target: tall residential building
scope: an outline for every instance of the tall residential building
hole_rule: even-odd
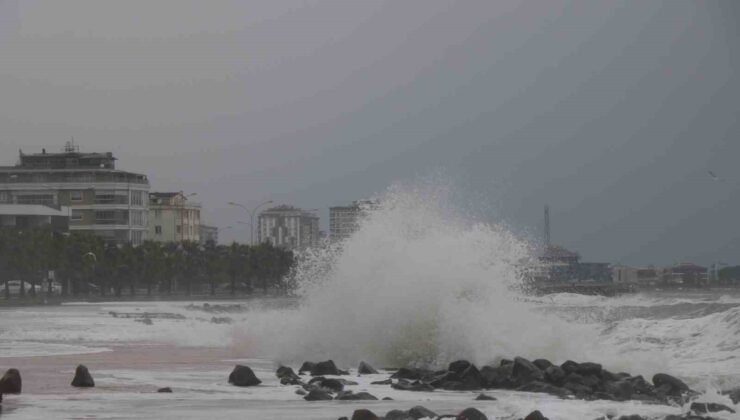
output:
[[[191,241],[200,242],[200,204],[189,201],[187,196],[181,192],[152,192],[149,196],[149,240],[161,242],[180,242]]]
[[[258,239],[259,243],[268,242],[275,246],[282,247],[293,250],[303,249],[318,245],[319,239],[319,217],[316,215],[305,210],[286,205],[282,205],[265,210],[258,215]]]
[[[139,244],[146,239],[149,182],[146,175],[117,170],[113,153],[81,153],[76,145],[69,141],[61,153],[47,153],[45,149],[41,153],[31,154],[20,153],[19,162],[14,166],[0,167],[0,204],[15,204],[42,205],[59,209],[63,206],[71,209],[69,220],[69,230],[93,233],[112,243],[121,244],[126,243]]]
[[[23,230],[27,229],[48,228],[55,232],[64,233],[69,231],[70,208],[66,207],[61,207],[57,208],[39,204],[0,204],[0,228],[19,229]]]
[[[378,207],[377,201],[365,200],[359,201],[354,201],[348,206],[340,206],[330,207],[330,236],[332,241],[348,239],[359,227],[361,219],[366,216],[368,211]]]

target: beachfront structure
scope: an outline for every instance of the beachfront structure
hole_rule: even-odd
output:
[[[146,239],[149,181],[145,175],[116,169],[115,158],[112,153],[82,153],[73,142],[68,142],[60,153],[47,153],[44,148],[41,153],[25,154],[21,151],[17,165],[0,167],[0,204],[40,205],[57,209],[69,207],[69,230],[73,232],[87,232],[100,236],[108,242],[117,244],[130,243],[136,245]]]
[[[200,242],[200,220],[201,204],[188,200],[188,195],[181,192],[152,192],[149,196],[149,239],[158,242],[185,242],[189,241]]]
[[[319,239],[319,217],[311,212],[298,208],[286,205],[281,205],[261,212],[258,217],[258,241],[261,243],[268,242],[275,246],[293,250],[297,250],[318,245]]]
[[[55,232],[64,233],[69,232],[69,223],[71,208],[62,206],[55,207],[39,204],[0,204],[0,228],[25,230],[28,229],[50,229]]]
[[[353,201],[349,206],[340,206],[330,207],[330,238],[334,241],[347,239],[351,236],[358,230],[361,219],[366,216],[368,211],[378,207],[378,202],[368,200]]]
[[[199,235],[200,236],[199,240],[201,245],[205,245],[206,243],[211,242],[218,244],[218,228],[214,226],[210,226],[201,224],[200,226]]]

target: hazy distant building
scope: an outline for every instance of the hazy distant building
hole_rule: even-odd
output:
[[[666,284],[677,284],[689,286],[697,286],[706,285],[708,282],[708,268],[691,263],[686,263],[684,262],[665,269],[663,271],[661,281]]]
[[[258,217],[258,239],[259,243],[268,242],[275,246],[293,250],[302,249],[318,245],[319,239],[319,216],[299,208],[285,205],[281,205],[261,212]]]
[[[360,221],[367,213],[370,210],[377,207],[378,203],[374,201],[366,200],[352,202],[350,206],[340,206],[330,207],[330,236],[331,240],[343,240],[348,238],[354,234],[359,227]]]
[[[69,222],[71,210],[69,207],[61,207],[57,208],[39,204],[0,204],[0,228],[11,229],[50,229],[56,232],[64,233],[69,231]]]
[[[149,181],[145,175],[123,171],[115,169],[115,159],[111,153],[82,153],[72,142],[68,142],[61,153],[47,153],[45,149],[41,153],[31,154],[20,153],[19,162],[14,166],[0,167],[0,204],[42,205],[51,208],[70,207],[69,231],[90,232],[103,238],[108,242],[120,244],[125,243],[139,244],[146,239]]]
[[[189,200],[182,192],[152,192],[149,196],[149,240],[161,242],[171,242],[200,241],[200,204]]]
[[[662,271],[653,267],[639,268],[622,265],[614,265],[612,268],[612,281],[616,283],[624,283],[644,285],[656,285],[660,280]]]
[[[218,228],[214,226],[210,226],[201,224],[199,233],[200,237],[199,240],[201,245],[204,245],[210,241],[218,245]]]

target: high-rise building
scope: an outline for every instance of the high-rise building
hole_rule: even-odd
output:
[[[368,211],[378,207],[378,203],[375,201],[367,200],[353,201],[349,206],[340,206],[330,207],[330,236],[332,241],[345,240],[355,233],[359,227],[361,219],[367,215]]]
[[[20,153],[19,162],[14,166],[0,167],[0,204],[17,204],[42,205],[59,209],[63,206],[70,208],[69,231],[89,232],[102,237],[108,242],[119,244],[126,243],[139,244],[146,239],[149,181],[145,175],[115,169],[115,158],[112,153],[81,153],[73,142],[68,142],[61,153],[47,153],[45,149],[41,153],[29,154]]]
[[[181,192],[152,192],[149,196],[149,240],[161,242],[173,242],[200,241],[200,204],[188,200],[188,196]]]
[[[303,249],[318,245],[319,239],[319,216],[302,209],[286,205],[282,205],[265,210],[258,215],[258,239],[259,243],[268,242],[275,246],[293,250]]]

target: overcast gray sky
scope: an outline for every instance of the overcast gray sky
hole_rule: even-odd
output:
[[[28,152],[59,149],[72,135],[85,151],[114,151],[122,169],[148,173],[153,189],[198,192],[207,224],[239,227],[221,234],[227,241],[248,238],[248,227],[234,223],[247,217],[225,203],[236,200],[250,206],[267,199],[321,209],[325,228],[327,208],[382,191],[389,183],[440,169],[490,210],[490,220],[502,220],[524,235],[540,237],[543,203],[552,207],[553,241],[580,252],[585,259],[640,264],[684,261],[740,263],[740,80],[740,7],[735,1],[412,1],[186,1],[182,0],[68,1],[0,0],[0,164],[14,164],[20,147]],[[726,180],[712,181],[708,169]]]

